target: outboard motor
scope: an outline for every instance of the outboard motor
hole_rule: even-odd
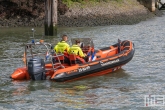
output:
[[[32,80],[45,80],[46,79],[45,70],[45,64],[43,59],[39,58],[33,58],[29,60],[28,65],[28,72]]]

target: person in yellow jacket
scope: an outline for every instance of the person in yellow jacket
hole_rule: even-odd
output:
[[[78,40],[76,40],[76,44],[74,44],[70,47],[69,52],[69,54],[74,54],[78,57],[76,57],[81,63],[85,63],[85,60],[84,60],[86,56],[86,53],[85,55],[80,47],[80,41]]]
[[[69,52],[69,54],[74,54],[79,56],[83,58],[86,56],[83,52],[81,48],[80,47],[80,41],[78,40],[76,40],[76,44],[74,44],[70,47]]]
[[[57,44],[54,48],[55,52],[58,53],[62,53],[67,52],[68,53],[69,52],[69,48],[70,48],[69,44],[67,43],[68,37],[67,35],[63,35],[62,38],[63,39],[59,42]]]

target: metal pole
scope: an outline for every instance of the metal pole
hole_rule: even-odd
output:
[[[58,4],[57,0],[45,0],[45,35],[50,36],[57,36],[57,2]]]

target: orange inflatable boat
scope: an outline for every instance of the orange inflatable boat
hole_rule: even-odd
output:
[[[29,43],[25,45],[25,49],[23,61],[25,62],[25,66],[17,68],[11,75],[10,77],[15,80],[25,80],[23,79],[30,80],[43,80],[48,79],[53,80],[57,82],[61,82],[80,79],[80,78],[91,77],[95,76],[102,75],[115,71],[119,69],[133,58],[135,50],[134,45],[131,41],[127,40],[122,41],[118,40],[116,44],[103,48],[96,50],[95,50],[93,42],[91,38],[73,38],[71,39],[72,43],[77,39],[81,41],[81,47],[83,51],[83,52],[87,54],[87,59],[85,63],[81,63],[77,60],[77,56],[73,54],[70,55],[66,54],[59,54],[55,53],[51,45],[51,44],[42,41]]]

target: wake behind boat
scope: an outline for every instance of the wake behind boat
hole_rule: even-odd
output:
[[[80,79],[81,78],[99,76],[97,75],[102,75],[115,71],[119,69],[124,65],[128,63],[133,57],[135,52],[134,45],[131,41],[127,40],[121,41],[119,40],[116,44],[108,46],[107,47],[96,50],[95,51],[94,44],[91,38],[72,38],[71,41],[73,43],[77,40],[81,41],[81,47],[84,53],[88,54],[88,59],[85,63],[81,64],[77,61],[76,56],[73,54],[67,55],[69,54],[57,54],[53,49],[51,44],[47,43],[42,40],[39,42],[34,42],[26,44],[25,47],[24,57],[23,59],[25,63],[25,66],[18,68],[12,73],[10,77],[15,80],[24,80],[24,79],[28,80],[32,79],[33,80],[43,80],[48,79],[53,80],[58,82],[62,82],[67,81]],[[66,58],[67,58],[68,62],[66,62]]]

